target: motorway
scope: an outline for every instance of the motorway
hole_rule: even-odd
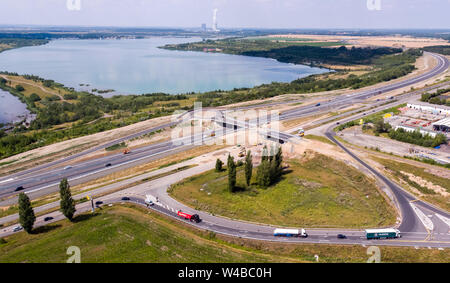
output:
[[[120,153],[107,156],[93,160],[76,163],[70,169],[65,169],[64,163],[74,159],[123,141],[151,132],[176,125],[178,121],[174,121],[139,133],[128,136],[68,157],[30,169],[0,178],[0,198],[7,198],[18,194],[15,190],[18,186],[23,186],[30,197],[33,199],[58,190],[57,185],[62,178],[66,178],[74,185],[107,175],[120,170],[148,162],[162,156],[169,154],[183,151],[187,149],[185,145],[190,143],[181,141],[170,141],[147,146],[134,150],[130,154],[124,155]],[[363,101],[371,97],[420,82],[442,73],[447,70],[449,66],[449,62],[445,57],[435,54],[431,54],[438,62],[436,66],[430,71],[421,75],[367,91],[357,92],[350,95],[338,97],[322,103],[318,106],[313,105],[305,106],[301,106],[281,113],[279,120],[285,120],[302,117],[323,112],[332,109],[336,109],[342,106],[349,105]],[[5,201],[0,201],[0,206],[9,205],[14,202],[17,198],[10,198]],[[106,168],[106,164],[111,164],[112,166]],[[249,121],[249,123],[254,123],[254,121]]]
[[[128,155],[118,154],[76,164],[70,169],[59,168],[49,171],[46,166],[25,171],[0,179],[0,196],[8,196],[13,195],[15,186],[23,185],[28,194],[38,196],[37,192],[46,193],[57,190],[57,183],[64,177],[68,178],[72,185],[73,181],[85,182],[87,178],[96,178],[124,168],[134,166],[140,162],[146,162],[150,159],[185,150],[185,145],[171,141],[141,148]],[[450,247],[450,238],[448,222],[450,218],[449,214],[427,203],[416,199],[410,194],[372,168],[335,139],[333,135],[332,126],[328,127],[325,135],[334,142],[366,168],[380,180],[389,187],[393,194],[401,215],[401,221],[399,228],[404,236],[397,240],[377,240],[375,244],[409,246]],[[272,241],[295,241],[317,243],[374,244],[362,238],[362,231],[340,231],[323,229],[319,230],[307,229],[310,236],[306,239],[286,239],[274,238],[272,234],[274,227],[267,225],[243,222],[210,215],[199,211],[203,220],[200,224],[189,223],[200,228],[224,234],[240,237]],[[344,105],[351,105],[381,93],[405,87],[426,80],[447,70],[449,66],[448,60],[443,56],[432,54],[438,61],[437,66],[431,71],[420,76],[368,91],[359,92],[327,101],[318,106],[313,105],[300,107],[285,112],[280,115],[280,120],[284,120],[301,117],[324,111]],[[150,208],[170,216],[177,217],[174,213],[175,208],[190,212],[196,212],[168,197],[166,190],[168,186],[179,179],[203,170],[201,166],[181,172],[175,177],[170,175],[152,182],[125,190],[137,197],[132,197],[132,201],[143,204],[143,196],[148,193],[157,194],[161,201],[160,205],[156,205]],[[119,201],[121,192],[111,194],[101,198],[106,203],[113,203]],[[86,202],[77,206],[78,212],[86,211],[90,208]],[[348,234],[347,240],[337,240],[335,236],[338,232]],[[287,142],[293,136],[283,133],[279,133],[279,138]],[[0,234],[4,236],[11,234],[11,227],[6,227]],[[60,212],[52,212],[55,216],[55,221],[61,218]],[[36,225],[45,224],[39,217]],[[391,106],[378,105],[378,108],[387,108]],[[362,113],[345,119],[354,119]],[[105,167],[105,163],[111,163],[112,167]],[[51,165],[59,165],[64,163],[60,161]],[[250,126],[252,121],[243,126]],[[8,198],[7,203],[15,198]],[[237,128],[242,129],[242,123]]]

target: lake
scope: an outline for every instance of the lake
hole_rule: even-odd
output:
[[[0,53],[0,70],[25,74],[34,74],[46,79],[51,79],[78,90],[86,90],[94,88],[103,90],[112,89],[121,94],[137,94],[158,92],[173,93],[203,92],[220,89],[225,90],[243,87],[250,87],[275,81],[280,82],[289,82],[298,78],[325,72],[329,70],[300,65],[281,63],[273,59],[200,52],[173,51],[156,48],[168,44],[182,43],[202,40],[198,38],[178,38],[157,37],[147,39],[95,40],[55,40],[46,45],[20,48],[7,51]],[[88,88],[79,85],[89,84]]]
[[[30,114],[26,107],[26,104],[22,103],[19,99],[8,92],[4,91],[5,90],[0,89],[0,123],[6,124],[10,122],[17,122],[23,120],[24,116]]]

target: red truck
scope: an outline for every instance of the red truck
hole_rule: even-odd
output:
[[[199,223],[201,220],[198,214],[194,214],[192,215],[185,213],[180,210],[178,212],[177,210],[177,215],[187,220],[197,222],[195,223]]]

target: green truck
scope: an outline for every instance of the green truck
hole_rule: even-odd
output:
[[[366,229],[365,232],[366,237],[368,240],[375,239],[387,239],[400,238],[401,236],[400,230],[389,228],[385,229]]]

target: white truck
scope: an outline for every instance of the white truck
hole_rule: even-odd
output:
[[[306,229],[282,229],[278,228],[274,230],[274,236],[291,237],[301,237],[305,238],[309,236],[308,235],[305,230]]]

